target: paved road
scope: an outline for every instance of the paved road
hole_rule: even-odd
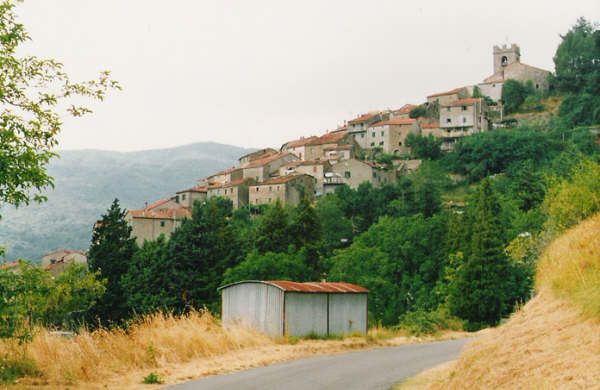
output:
[[[468,339],[456,340],[391,347],[309,358],[219,376],[215,376],[174,386],[169,389],[176,390],[239,389],[246,390],[252,389],[263,390],[269,389],[302,390],[325,389],[329,390],[370,389],[388,389],[393,385],[426,369],[456,358]]]

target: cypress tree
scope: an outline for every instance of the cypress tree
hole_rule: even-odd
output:
[[[128,317],[126,299],[121,284],[121,278],[127,271],[131,260],[137,249],[135,238],[131,237],[131,228],[125,219],[126,211],[120,208],[119,202],[116,198],[107,212],[96,225],[93,230],[92,241],[88,255],[88,262],[91,270],[100,273],[100,277],[107,280],[106,291],[91,311],[92,321],[104,323],[116,323]]]
[[[456,277],[450,286],[449,305],[452,313],[468,321],[472,327],[497,324],[501,317],[509,312],[511,308],[511,297],[510,290],[513,285],[510,262],[504,251],[504,244],[501,239],[504,235],[502,223],[499,218],[500,206],[488,178],[481,183],[473,212],[472,233],[470,250],[462,265],[458,268]]]

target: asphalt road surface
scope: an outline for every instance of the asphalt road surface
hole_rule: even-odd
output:
[[[248,389],[265,390],[269,389],[302,390],[325,389],[329,390],[370,389],[386,389],[426,369],[456,358],[469,339],[454,340],[383,348],[309,358],[218,376],[210,377],[174,386],[169,389],[175,390]]]

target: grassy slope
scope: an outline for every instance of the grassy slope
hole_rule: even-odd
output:
[[[539,262],[537,281],[538,295],[519,311],[504,325],[487,333],[469,345],[462,354],[458,361],[445,370],[441,369],[427,372],[402,385],[402,389],[422,388],[437,389],[560,389],[599,388],[600,382],[600,214],[599,214],[568,231],[549,245]]]

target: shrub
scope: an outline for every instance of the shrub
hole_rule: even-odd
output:
[[[145,377],[144,378],[142,383],[145,384],[162,384],[163,382],[159,375],[153,372],[152,372]]]
[[[450,315],[448,312],[442,309],[439,309],[435,311],[429,311],[419,310],[408,312],[401,316],[399,320],[399,327],[413,335],[434,334],[444,330],[462,330],[464,325],[462,320]]]

